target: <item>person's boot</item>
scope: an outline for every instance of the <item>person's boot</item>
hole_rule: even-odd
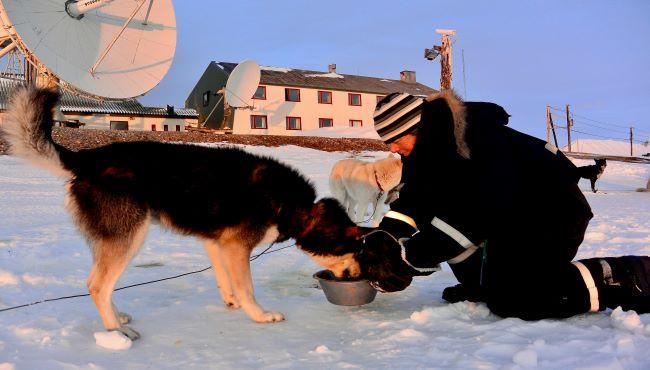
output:
[[[485,301],[481,290],[481,276],[483,269],[483,250],[479,249],[463,262],[449,265],[460,284],[445,288],[442,293],[442,298],[449,303],[454,303],[462,301],[479,302]]]
[[[644,256],[623,256],[618,257],[592,258],[578,261],[573,264],[581,263],[587,268],[595,284],[597,291],[599,310],[607,308],[614,309],[619,306],[626,310],[633,310],[640,314],[650,312],[650,257]],[[585,279],[585,274],[581,272]],[[585,282],[589,285],[586,278]]]

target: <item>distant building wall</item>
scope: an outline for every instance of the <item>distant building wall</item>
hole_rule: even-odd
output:
[[[152,131],[152,125],[156,125],[156,131],[164,131],[164,125],[168,125],[168,131],[176,131],[176,126],[179,126],[179,131],[185,131],[187,126],[197,126],[197,119],[193,118],[180,118],[158,117],[126,116],[121,116],[105,114],[64,114],[65,119],[71,121],[78,121],[84,124],[81,128],[98,129],[104,129],[109,130],[111,127],[111,121],[120,121],[127,122],[129,130],[140,131]],[[0,112],[0,124],[4,122],[5,112]]]
[[[187,126],[196,125],[196,119],[160,117],[136,116],[126,116],[102,114],[71,114],[65,113],[66,120],[76,120],[84,124],[81,128],[98,129],[105,129],[107,130],[111,128],[111,121],[120,121],[127,122],[128,126],[128,130],[139,131],[152,131],[152,126],[155,126],[156,131],[163,131],[166,124],[169,131],[176,131],[178,126],[180,131],[185,131]]]
[[[300,92],[300,102],[285,101],[285,86],[278,86],[266,85],[266,100],[252,99],[254,110],[244,109],[236,109],[234,115],[233,133],[240,134],[294,135],[296,131],[287,129],[287,117],[299,117],[301,122],[301,130],[319,129],[320,119],[331,119],[334,127],[351,127],[351,120],[356,125],[373,125],[373,116],[378,96],[383,98],[383,95],[307,88],[297,88]],[[252,128],[251,115],[267,116],[267,129]],[[319,103],[319,91],[326,91],[332,94],[331,104]],[[361,106],[356,106],[349,104],[349,93],[361,95]]]

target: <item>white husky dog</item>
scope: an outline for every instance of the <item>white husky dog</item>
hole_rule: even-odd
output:
[[[400,183],[402,171],[402,160],[392,156],[372,163],[354,159],[346,159],[339,161],[333,166],[330,176],[330,193],[343,204],[352,220],[358,223],[365,221],[365,214],[370,204],[372,208],[372,224],[376,226],[382,216],[383,205],[388,203],[394,199],[394,193]]]

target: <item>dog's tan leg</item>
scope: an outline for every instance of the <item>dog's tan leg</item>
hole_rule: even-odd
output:
[[[113,290],[120,276],[141,245],[147,230],[148,222],[144,222],[131,236],[118,241],[108,240],[99,240],[93,243],[94,263],[88,282],[88,289],[102,319],[105,328],[110,331],[119,330],[133,341],[141,336],[134,330],[122,324],[130,321],[131,317],[126,314],[119,313],[112,301]]]
[[[231,279],[225,267],[222,256],[221,246],[216,241],[208,239],[204,241],[204,246],[213,266],[215,276],[220,293],[225,304],[228,308],[235,309],[240,308],[240,304],[233,292]]]
[[[277,322],[285,319],[280,312],[266,311],[255,301],[250,266],[250,255],[253,248],[236,241],[236,238],[229,238],[220,242],[224,265],[231,279],[234,292],[240,303],[242,308],[253,321],[263,323]]]
[[[137,333],[123,326],[116,310],[112,302],[112,294],[116,283],[119,277],[126,267],[129,261],[124,254],[120,255],[116,255],[110,249],[118,248],[122,247],[108,241],[103,240],[96,242],[94,248],[101,250],[95,258],[95,262],[88,283],[88,289],[102,319],[105,328],[110,331],[117,330],[123,331],[128,337],[134,340],[138,337]]]

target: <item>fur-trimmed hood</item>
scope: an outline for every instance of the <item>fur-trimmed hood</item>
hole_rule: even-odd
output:
[[[429,96],[424,100],[427,102],[432,102],[439,99],[444,101],[451,112],[453,119],[453,130],[457,153],[464,158],[469,159],[470,157],[470,151],[465,138],[465,133],[467,124],[466,117],[466,110],[465,105],[459,96],[452,90],[444,90]]]
[[[507,125],[510,115],[506,112],[504,108],[494,103],[484,102],[465,102],[452,90],[445,90],[431,95],[425,98],[425,102],[436,106],[431,110],[442,110],[443,106],[450,114],[447,119],[452,121],[454,142],[456,147],[456,151],[462,158],[469,159],[471,156],[472,141],[468,139],[468,127],[475,125],[480,125],[481,127],[500,126]],[[439,119],[447,115],[437,111],[433,116],[429,112],[429,119]]]

